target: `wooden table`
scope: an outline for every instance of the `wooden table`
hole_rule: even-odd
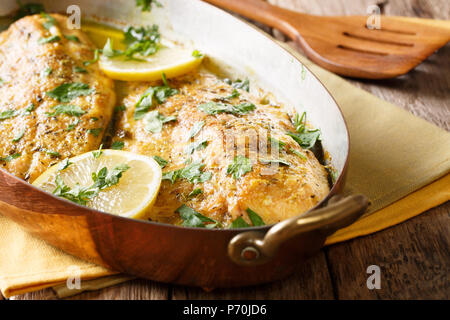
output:
[[[450,218],[450,202],[446,203],[402,224],[372,235],[327,247],[303,265],[301,271],[285,280],[271,284],[245,288],[221,290],[206,292],[201,289],[155,283],[147,280],[136,280],[94,292],[86,292],[71,299],[278,299],[450,299]],[[407,75],[393,80],[377,81],[350,80],[353,84],[366,90],[383,99],[391,102],[445,129],[450,131],[450,44]],[[308,13],[329,15],[354,14],[366,14],[367,7],[376,1],[370,0],[271,0],[274,4]],[[415,16],[440,19],[449,19],[450,11],[450,2],[446,0],[391,0],[382,2],[383,13],[391,15]],[[381,267],[381,290],[368,290],[366,284],[367,277],[366,268],[374,264]],[[34,299],[51,298],[55,296],[51,289],[14,297],[16,299]],[[285,38],[275,30],[260,26],[279,39]]]

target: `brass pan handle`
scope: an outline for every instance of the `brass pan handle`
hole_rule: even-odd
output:
[[[327,206],[316,210],[311,210],[304,214],[281,222],[273,226],[266,234],[256,231],[250,231],[241,233],[232,238],[228,246],[228,255],[236,264],[248,266],[263,264],[267,262],[276,254],[277,250],[282,243],[300,234],[312,231],[319,230],[327,236],[333,233],[337,230],[351,224],[364,213],[368,206],[368,199],[362,195],[354,195],[343,198],[337,195],[329,201]]]

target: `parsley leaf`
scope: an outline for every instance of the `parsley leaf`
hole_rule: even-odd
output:
[[[251,221],[254,227],[255,226],[261,226],[265,225],[265,224],[262,218],[255,212],[249,208],[247,208],[246,211],[248,215],[248,216]]]
[[[124,35],[124,42],[127,46],[126,50],[122,53],[129,59],[138,60],[140,59],[135,57],[136,54],[146,57],[155,54],[159,49],[160,36],[159,29],[157,25],[143,27],[134,27],[130,26],[125,30]]]
[[[73,122],[69,124],[67,128],[64,130],[68,131],[72,131],[75,127],[76,126],[79,124],[80,120],[79,118],[76,118]]]
[[[49,67],[45,69],[41,72],[41,76],[46,77],[47,77],[53,72],[52,68]]]
[[[192,53],[192,56],[196,58],[200,58],[204,56],[200,51],[196,50],[195,49]]]
[[[80,107],[76,105],[65,105],[61,104],[53,107],[54,112],[46,112],[47,117],[53,117],[62,114],[66,114],[70,116],[74,116],[79,117],[85,114],[86,112]]]
[[[261,163],[268,164],[272,163],[276,163],[288,166],[292,165],[287,161],[282,159],[261,159],[263,158],[259,159]]]
[[[229,79],[225,79],[224,82],[225,82],[233,87],[237,89],[241,89],[246,91],[249,92],[250,88],[250,83],[248,79],[244,80],[238,79],[237,80],[233,82]]]
[[[0,113],[0,120],[4,120],[7,119],[12,118],[18,115],[20,113],[16,110],[14,110],[10,109],[12,110],[8,110],[1,112]]]
[[[187,154],[192,154],[195,150],[199,150],[205,148],[208,144],[208,142],[205,138],[204,140],[196,142],[191,143],[191,144],[186,147],[185,152]]]
[[[91,60],[85,61],[84,60],[83,65],[88,66],[88,65],[96,63],[99,59],[99,49],[95,49],[94,52],[94,58]]]
[[[313,148],[317,141],[320,137],[320,129],[311,130],[306,128],[306,112],[304,112],[300,118],[298,114],[296,114],[293,120],[293,124],[296,130],[295,134],[291,132],[286,133],[295,140],[302,148],[307,149]]]
[[[202,172],[201,170],[205,165],[199,162],[195,162],[188,165],[184,168],[174,171],[164,173],[162,179],[165,180],[170,180],[173,184],[179,179],[185,179],[191,183],[202,183],[211,179],[212,173],[210,172]]]
[[[252,164],[250,160],[244,156],[240,155],[239,155],[235,157],[234,156],[233,162],[228,166],[227,170],[227,174],[231,175],[235,178],[233,179],[238,179],[240,178],[244,175],[252,170]]]
[[[94,137],[98,137],[102,131],[104,129],[102,128],[92,128],[87,130],[88,133],[93,135]]]
[[[44,148],[41,150],[44,151],[46,154],[56,158],[61,157],[60,153],[56,151],[51,150]]]
[[[94,158],[94,159],[98,159],[103,153],[102,148],[103,150],[103,144],[101,144],[98,150],[92,152],[92,154]]]
[[[45,19],[45,23],[44,21],[43,26],[46,30],[48,30],[52,27],[56,25],[56,21],[55,18],[54,18],[48,14],[44,12],[41,12],[41,17]]]
[[[233,89],[232,93],[228,96],[221,98],[227,100],[228,100],[236,98],[240,96],[240,94],[238,90],[234,89]]]
[[[12,142],[19,142],[23,137],[25,133],[26,129],[24,127],[12,140]]]
[[[20,153],[16,153],[12,155],[9,155],[9,156],[2,158],[4,157],[0,157],[0,161],[7,162],[9,162],[20,157],[21,155]]]
[[[35,105],[32,103],[30,103],[25,109],[22,114],[23,115],[27,115],[31,114],[31,112],[35,109]]]
[[[42,37],[38,39],[38,44],[42,45],[43,44],[51,43],[60,41],[61,38],[59,36],[55,35],[45,38]]]
[[[195,189],[191,192],[188,194],[187,198],[190,199],[191,199],[204,192],[201,190],[203,189],[197,188]]]
[[[178,119],[174,116],[165,117],[165,116],[161,114],[156,110],[155,110],[146,114],[144,120],[145,118],[146,123],[145,130],[148,132],[157,133],[161,132],[163,124],[168,122],[175,121]]]
[[[113,41],[109,38],[108,38],[102,51],[103,55],[109,58],[111,58],[117,56],[122,55],[122,52],[118,50],[113,49]]]
[[[183,204],[176,210],[180,215],[183,221],[182,225],[188,227],[198,227],[205,228],[203,227],[210,228],[221,227],[221,224],[217,221],[203,215],[197,212],[193,209]]]
[[[251,226],[241,217],[239,217],[233,221],[230,225],[229,228],[233,229],[240,228],[246,228]]]
[[[76,98],[80,96],[86,96],[92,94],[95,90],[90,88],[88,84],[83,83],[79,82],[73,83],[65,83],[46,93],[46,95],[57,100],[61,102],[69,102]]]
[[[87,69],[77,66],[74,66],[73,68],[73,72],[76,73],[87,73]]]
[[[142,11],[148,11],[150,12],[152,8],[152,5],[154,5],[158,7],[162,7],[162,5],[159,1],[155,0],[136,0],[136,6],[141,8]]]
[[[166,101],[168,97],[172,96],[178,93],[178,90],[169,87],[166,83],[162,86],[150,87],[144,93],[136,104],[135,109],[134,115],[134,119],[137,120],[142,119],[147,112],[157,104],[161,104]],[[163,75],[163,80],[165,79]]]
[[[201,104],[197,106],[198,109],[210,115],[215,115],[221,113],[228,113],[236,115],[241,115],[246,114],[252,111],[256,108],[254,104],[247,102],[236,105],[235,106],[227,103],[208,102],[208,103]]]
[[[285,147],[286,143],[274,138],[270,136],[269,138],[269,142],[270,142],[272,148],[281,149]]]
[[[64,160],[60,162],[59,166],[58,171],[62,171],[69,167],[73,163],[69,161],[69,158],[68,158],[64,159]]]
[[[78,37],[73,35],[64,35],[64,37],[68,40],[79,43],[80,41]]]
[[[195,123],[194,124],[189,133],[188,140],[192,138],[199,133],[201,129],[202,129],[205,124],[205,122],[204,121],[200,121]]]
[[[111,149],[116,150],[122,150],[124,147],[124,142],[122,141],[116,141],[112,143],[111,148]]]
[[[161,168],[164,168],[166,165],[167,167],[168,161],[156,155],[152,157],[154,158],[154,160],[159,164]]]
[[[304,160],[307,160],[307,157],[303,154],[297,150],[296,150],[292,148],[290,148],[289,151],[294,154],[298,156]]]

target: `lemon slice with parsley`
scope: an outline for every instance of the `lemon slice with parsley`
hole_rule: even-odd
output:
[[[34,181],[33,185],[62,198],[97,210],[135,219],[148,219],[148,214],[156,199],[161,182],[162,174],[160,165],[152,158],[128,152],[117,150],[97,150],[64,160],[50,168]]]
[[[99,48],[103,48],[99,61],[100,68],[106,75],[115,80],[130,81],[153,81],[160,80],[163,73],[169,78],[177,77],[195,70],[202,63],[203,55],[199,51],[184,47],[175,43],[161,38],[157,26],[135,27],[129,27],[123,31],[106,26],[93,23],[83,23],[82,28]]]

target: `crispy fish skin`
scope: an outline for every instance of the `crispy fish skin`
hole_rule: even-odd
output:
[[[163,180],[157,200],[150,215],[152,220],[179,225],[182,221],[176,210],[180,205],[185,204],[206,216],[221,222],[225,227],[240,216],[250,224],[246,211],[248,207],[260,216],[266,224],[272,224],[302,213],[314,206],[329,193],[329,188],[326,170],[310,151],[302,149],[286,132],[294,130],[288,114],[279,108],[258,103],[257,99],[243,90],[239,90],[240,96],[230,99],[223,99],[232,94],[233,88],[208,72],[200,72],[170,81],[170,86],[177,89],[180,93],[170,97],[163,103],[153,108],[166,117],[176,116],[178,120],[165,123],[161,132],[152,133],[146,130],[146,120],[134,120],[135,106],[144,92],[155,83],[131,82],[124,84],[119,97],[119,103],[127,108],[118,115],[115,141],[124,141],[124,150],[151,156],[158,155],[169,162],[163,170],[165,173],[186,167],[187,163],[201,162],[204,166],[203,171],[212,173],[211,179],[202,183],[191,183],[182,178],[173,183],[168,180]],[[243,115],[224,113],[209,115],[196,107],[209,101],[225,101],[235,105],[245,102],[251,102],[257,106],[255,110]],[[252,170],[238,179],[233,178],[226,170],[238,153],[244,155],[252,160]],[[264,162],[264,158],[278,158],[287,161],[290,165],[273,166]],[[192,127],[201,120],[205,123],[202,129],[193,139],[188,138]],[[185,150],[192,142],[201,142],[206,140],[207,145],[199,148],[190,154]],[[268,135],[286,144],[275,150],[271,145],[267,146]],[[191,197],[189,195],[194,189],[200,189],[201,193]],[[304,157],[292,153],[291,149],[301,152]],[[264,151],[265,144],[268,154]]]
[[[49,19],[42,15],[27,16],[17,21],[0,35],[0,77],[2,81],[0,88],[0,113],[15,110],[16,116],[0,120],[0,158],[0,166],[18,177],[32,182],[50,166],[65,158],[74,156],[98,148],[102,140],[106,128],[112,116],[115,100],[114,83],[101,72],[95,63],[88,66],[83,65],[84,61],[92,60],[94,56],[94,46],[85,34],[78,30],[70,30],[67,26],[67,18],[57,14],[51,14],[57,24],[47,30],[43,25]],[[65,83],[79,83],[86,83],[94,91],[90,94],[77,97],[68,102],[63,103],[45,94]],[[54,111],[53,107],[60,104],[75,105],[81,107],[86,113],[79,117],[63,114],[51,117],[46,114]],[[52,36],[59,36],[59,41],[43,43],[41,39],[47,39]],[[19,156],[9,161],[4,161],[6,157],[13,155]],[[79,68],[86,68],[85,72]]]

